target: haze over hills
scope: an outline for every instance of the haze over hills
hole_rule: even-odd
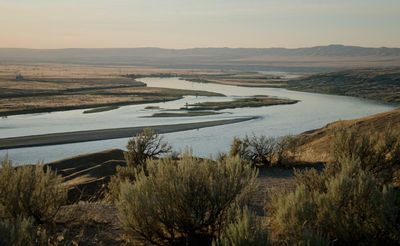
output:
[[[330,68],[380,66],[400,66],[400,48],[368,48],[355,46],[333,45],[304,48],[297,48],[293,49],[281,48],[203,48],[181,49],[144,48],[92,48],[42,49],[8,48],[0,48],[0,62],[5,63],[64,63],[118,65],[144,65],[165,67],[196,68],[203,68],[209,66],[219,66],[219,68],[230,68],[243,67],[249,69],[253,68],[257,70],[264,67],[296,68],[309,67],[316,67],[321,69]]]

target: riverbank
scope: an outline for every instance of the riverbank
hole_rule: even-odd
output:
[[[374,68],[356,69],[327,73],[317,74],[301,78],[288,81],[286,88],[291,90],[339,95],[350,96],[380,101],[386,103],[400,104],[400,67],[395,68]]]
[[[255,119],[258,117],[244,117],[240,118],[202,122],[166,125],[149,126],[120,128],[112,129],[104,129],[85,131],[68,132],[38,135],[18,137],[6,138],[0,139],[0,150],[9,149],[28,147],[32,147],[54,145],[84,142],[105,140],[112,139],[132,137],[145,128],[151,127],[160,134],[199,129],[203,128],[237,123]]]

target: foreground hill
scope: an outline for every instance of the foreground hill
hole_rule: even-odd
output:
[[[47,164],[51,168],[55,170],[65,178],[66,184],[70,189],[69,195],[70,201],[84,200],[97,201],[93,203],[82,202],[62,207],[56,217],[54,227],[54,231],[60,235],[59,240],[68,244],[79,242],[85,245],[95,245],[99,244],[114,245],[121,245],[124,241],[123,232],[117,214],[116,206],[97,200],[103,197],[106,185],[112,175],[116,174],[116,167],[126,165],[123,150],[114,149],[97,153],[83,155]],[[302,160],[309,162],[323,162],[327,161],[331,141],[334,131],[340,127],[354,127],[356,131],[363,132],[370,130],[381,132],[389,126],[395,129],[400,129],[400,108],[392,111],[354,120],[350,120],[331,123],[323,128],[303,133],[299,137],[301,141],[300,150]],[[254,198],[253,203],[254,208],[258,215],[268,217],[264,210],[267,191],[277,188],[284,188],[289,190],[294,188],[294,172],[292,167],[287,168],[283,167],[264,167],[259,170],[258,180],[260,185],[258,191],[259,195]],[[321,168],[317,165],[302,165],[295,167],[300,169],[314,167]],[[267,228],[271,230],[268,223]]]
[[[288,82],[288,88],[294,90],[332,94],[360,97],[387,102],[397,103],[400,102],[400,68],[387,68],[383,69],[373,68],[368,69],[357,69],[312,75],[301,79],[293,80]]]

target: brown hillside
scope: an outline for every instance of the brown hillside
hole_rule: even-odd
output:
[[[116,173],[116,167],[126,165],[124,157],[123,151],[119,149],[113,149],[95,153],[81,155],[68,159],[61,160],[47,164],[51,169],[57,171],[57,173],[63,176],[65,180],[65,184],[69,187],[69,199],[71,202],[79,200],[87,200],[96,199],[104,195],[105,187],[111,176]]]
[[[362,133],[369,130],[381,132],[387,128],[400,129],[400,108],[394,110],[358,119],[352,120],[339,121],[331,123],[322,128],[305,132],[299,135],[300,145],[299,149],[300,155],[300,160],[306,162],[325,162],[329,160],[330,144],[333,138],[334,131],[341,127],[354,127],[355,131]]]

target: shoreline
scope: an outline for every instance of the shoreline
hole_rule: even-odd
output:
[[[85,142],[107,140],[111,139],[126,138],[132,137],[145,128],[153,128],[157,133],[162,134],[176,132],[199,129],[209,127],[238,123],[251,120],[258,119],[258,117],[243,117],[232,119],[220,120],[200,122],[177,124],[150,126],[129,127],[110,129],[103,129],[83,131],[68,132],[47,134],[36,135],[17,137],[6,138],[0,139],[0,150],[15,149],[19,148],[34,147],[65,144]]]

